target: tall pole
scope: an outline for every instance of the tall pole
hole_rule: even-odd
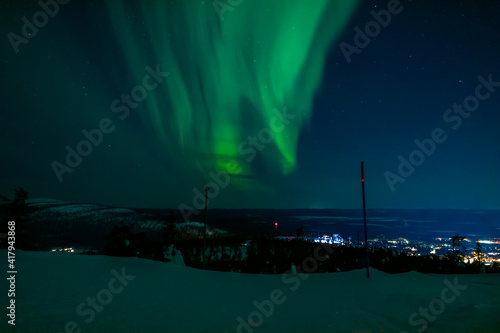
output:
[[[367,232],[366,214],[365,193],[364,172],[364,168],[363,161],[361,161],[361,177],[362,187],[363,207],[364,228],[365,240],[365,254],[366,266],[367,278],[369,278],[369,258],[368,253]]]
[[[206,263],[206,259],[205,255],[206,249],[206,243],[207,225],[207,194],[209,189],[208,185],[206,188],[205,186],[205,203],[204,222],[204,226],[203,245],[203,269],[205,269]]]

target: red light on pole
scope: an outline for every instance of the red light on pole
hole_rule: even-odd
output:
[[[275,228],[275,232],[277,232],[278,222],[275,222],[274,224]]]

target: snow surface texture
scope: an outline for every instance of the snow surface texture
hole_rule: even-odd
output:
[[[80,332],[138,332],[359,332],[500,332],[500,275],[429,275],[412,272],[392,275],[371,269],[371,279],[366,279],[365,270],[326,274],[258,275],[205,271],[172,264],[136,258],[125,258],[54,253],[16,251],[17,278],[16,283],[16,326],[8,325],[5,313],[0,324],[0,332]],[[87,302],[87,298],[96,298],[96,311]],[[420,308],[427,310],[432,321],[419,314]],[[8,290],[6,278],[2,278],[2,294]],[[1,257],[6,258],[8,251],[0,250]],[[6,313],[6,298],[2,297],[3,308]],[[429,327],[424,330],[422,322],[427,322]],[[408,320],[413,315],[413,326]]]

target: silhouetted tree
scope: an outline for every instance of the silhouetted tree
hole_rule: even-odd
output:
[[[451,238],[452,240],[452,255],[457,258],[461,258],[465,253],[467,249],[466,248],[462,243],[465,239],[466,238],[458,235],[460,234],[456,234]]]
[[[29,209],[28,205],[26,201],[29,197],[28,192],[21,187],[20,187],[14,191],[14,199],[10,199],[6,196],[0,194],[0,199],[10,204],[9,205],[9,209],[8,213],[16,217],[19,215],[25,215],[29,213]]]
[[[36,233],[34,230],[29,214],[35,210],[26,203],[29,197],[28,192],[21,187],[20,187],[14,191],[14,197],[11,201],[7,196],[0,195],[0,199],[7,203],[3,208],[6,221],[15,221],[15,249],[32,250],[38,250],[38,245],[35,238]],[[2,226],[2,233],[5,232],[7,223]],[[5,245],[2,241],[1,247],[5,247]]]
[[[126,224],[122,223],[114,227],[111,231],[106,237],[105,253],[108,255],[115,256],[125,257],[130,256],[135,256],[137,250],[133,241],[134,236],[129,225],[124,225]]]
[[[303,237],[304,233],[303,228],[303,226],[300,226],[297,230],[296,228],[296,233],[297,237]]]
[[[474,254],[476,258],[476,260],[480,263],[482,262],[483,254],[482,247],[479,241],[480,240],[476,240],[476,248],[474,252]]]
[[[175,223],[175,214],[173,210],[170,210],[168,215],[166,219],[166,226],[164,227],[163,234],[164,245],[169,246],[170,244],[174,244],[178,241],[180,237],[180,233]]]
[[[480,240],[476,240],[476,248],[474,252],[474,255],[476,259],[477,260],[473,263],[475,268],[476,272],[483,273],[485,273],[486,269],[484,264],[483,264],[482,260],[484,256],[482,249],[482,247],[479,241]]]

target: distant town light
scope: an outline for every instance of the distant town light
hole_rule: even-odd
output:
[[[73,253],[75,252],[74,248],[60,248],[56,249],[53,249],[50,251],[54,252],[58,251],[59,252],[68,252]]]

